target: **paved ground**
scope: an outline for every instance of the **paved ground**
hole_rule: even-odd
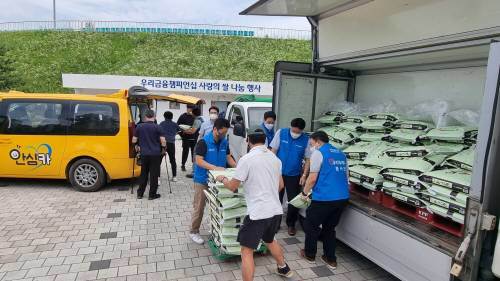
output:
[[[70,188],[65,182],[51,181],[10,181],[8,187],[0,187],[0,280],[29,280],[33,281],[94,280],[124,281],[137,280],[151,281],[170,280],[241,280],[240,260],[222,262],[214,258],[206,245],[196,245],[187,238],[189,228],[192,192],[191,181],[180,174],[181,181],[172,185],[173,194],[169,194],[164,170],[160,190],[162,198],[152,201],[138,200],[130,192],[128,181],[116,182],[96,193],[81,193]],[[282,230],[277,237],[285,252],[286,259],[295,273],[293,280],[333,280],[337,281],[386,280],[397,280],[386,272],[344,245],[338,247],[339,267],[332,272],[318,260],[316,264],[310,264],[299,258],[298,252],[305,239],[302,232],[292,239]],[[270,256],[256,256],[256,280],[283,280],[274,274],[275,264]],[[202,233],[207,237],[207,222],[203,223]]]

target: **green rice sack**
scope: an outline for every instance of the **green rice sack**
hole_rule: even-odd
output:
[[[449,127],[436,128],[429,131],[426,135],[426,137],[432,140],[444,141],[451,142],[459,143],[463,143],[465,139],[469,139],[477,135],[477,128],[461,126],[447,126]]]
[[[368,116],[370,119],[385,120],[393,122],[399,120],[400,118],[399,114],[395,113],[376,113]]]
[[[353,132],[359,131],[361,130],[360,123],[349,122],[345,122],[337,125],[337,127]]]
[[[388,136],[388,134],[382,133],[364,133],[360,135],[359,139],[362,141],[368,142],[379,141],[385,140]]]
[[[425,206],[424,202],[416,195],[414,194],[401,192],[399,191],[388,190],[384,190],[384,193],[390,196],[399,201],[404,202],[413,206],[417,207],[421,207]]]
[[[466,207],[466,205],[453,200],[450,200],[449,198],[432,195],[428,193],[422,193],[420,196],[421,199],[432,204],[440,206],[440,207],[448,209],[449,211],[456,212],[460,214],[465,215]]]
[[[441,170],[429,171],[421,175],[419,178],[422,182],[437,185],[468,194],[469,194],[471,182],[471,173],[467,171],[460,169],[445,169]]]
[[[425,136],[425,132],[423,131],[407,129],[398,129],[391,132],[390,135],[391,138],[400,142],[415,144],[421,141],[421,137]]]
[[[402,145],[402,146],[395,148],[388,149],[385,153],[387,156],[394,157],[422,157],[428,155],[429,153],[426,147],[424,146],[418,146]]]
[[[384,131],[388,128],[391,128],[393,124],[392,122],[387,120],[374,119],[370,119],[365,121],[359,125],[362,129],[364,131],[370,130],[375,131]]]
[[[362,165],[358,165],[356,166],[351,166],[349,169],[349,178],[351,182],[364,186],[364,187],[373,191],[379,189],[381,186],[383,179],[382,175],[380,173],[380,168],[373,167],[369,167]]]
[[[458,153],[464,149],[466,148],[463,144],[459,144],[440,142],[434,142],[430,144],[425,146],[428,151],[433,154],[453,155]]]
[[[475,153],[475,147],[471,147],[471,148],[465,150],[459,153],[448,158],[444,163],[453,167],[460,168],[468,171],[472,171]]]
[[[382,186],[382,188],[385,192],[386,190],[390,191],[401,192],[411,194],[415,194],[419,192],[421,192],[409,186],[403,185],[395,182],[389,181],[383,181]]]
[[[409,187],[410,188],[416,190],[425,190],[425,188],[420,182],[418,178],[418,176],[409,174],[399,173],[383,173],[384,183],[386,182],[390,182]]]
[[[422,185],[424,185],[428,193],[432,195],[449,199],[457,202],[463,205],[465,205],[467,201],[468,195],[462,192],[455,191],[449,188],[444,187],[437,185],[436,185],[429,183],[425,183]]]
[[[432,204],[431,204],[427,206],[427,208],[430,212],[450,219],[461,224],[464,224],[464,215],[454,212],[448,210],[448,209]]]
[[[352,159],[363,160],[367,157],[368,153],[372,151],[374,146],[378,143],[375,142],[360,142],[348,147],[343,151],[348,159]]]
[[[344,113],[336,111],[328,111],[322,116],[316,120],[314,121],[317,121],[322,124],[337,124],[343,122],[345,115]]]
[[[396,122],[395,122],[393,127],[395,128],[393,129],[405,129],[418,130],[425,131],[434,128],[434,127],[435,126],[430,123],[420,121],[404,120],[400,120]]]
[[[368,118],[363,116],[349,115],[351,116],[346,116],[344,120],[346,122],[354,123],[359,124],[363,123],[364,121],[368,120]]]
[[[423,173],[430,171],[435,167],[439,165],[444,161],[445,157],[444,155],[429,155],[424,157],[404,157],[394,158],[394,160],[390,162],[383,168],[382,173],[403,173],[415,175],[420,175]]]

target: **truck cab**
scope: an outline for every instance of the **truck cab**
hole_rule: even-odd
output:
[[[272,110],[272,103],[266,102],[232,102],[228,107],[225,118],[229,120],[231,125],[230,129],[228,131],[228,137],[230,150],[233,157],[237,162],[247,151],[246,135],[249,131],[254,130],[259,127],[263,120],[264,112]]]

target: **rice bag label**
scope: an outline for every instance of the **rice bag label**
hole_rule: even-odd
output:
[[[453,187],[453,184],[449,182],[439,179],[435,178],[432,178],[432,182],[431,183],[446,187],[451,188]]]
[[[436,199],[432,197],[430,198],[430,202],[436,205],[440,206],[444,208],[449,208],[449,204],[443,201]]]
[[[407,202],[408,197],[402,195],[397,193],[392,193],[392,197],[394,198],[402,201]]]
[[[410,185],[409,181],[399,178],[395,177],[393,177],[392,180],[393,181],[400,184],[405,185]]]

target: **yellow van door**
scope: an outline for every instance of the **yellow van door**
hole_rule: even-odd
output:
[[[66,123],[66,118],[69,105],[67,102],[58,100],[24,99],[4,99],[0,105],[0,160],[2,163],[0,166],[0,176],[27,177],[57,177],[65,174],[61,169],[61,163],[66,147],[66,132],[67,128]]]

